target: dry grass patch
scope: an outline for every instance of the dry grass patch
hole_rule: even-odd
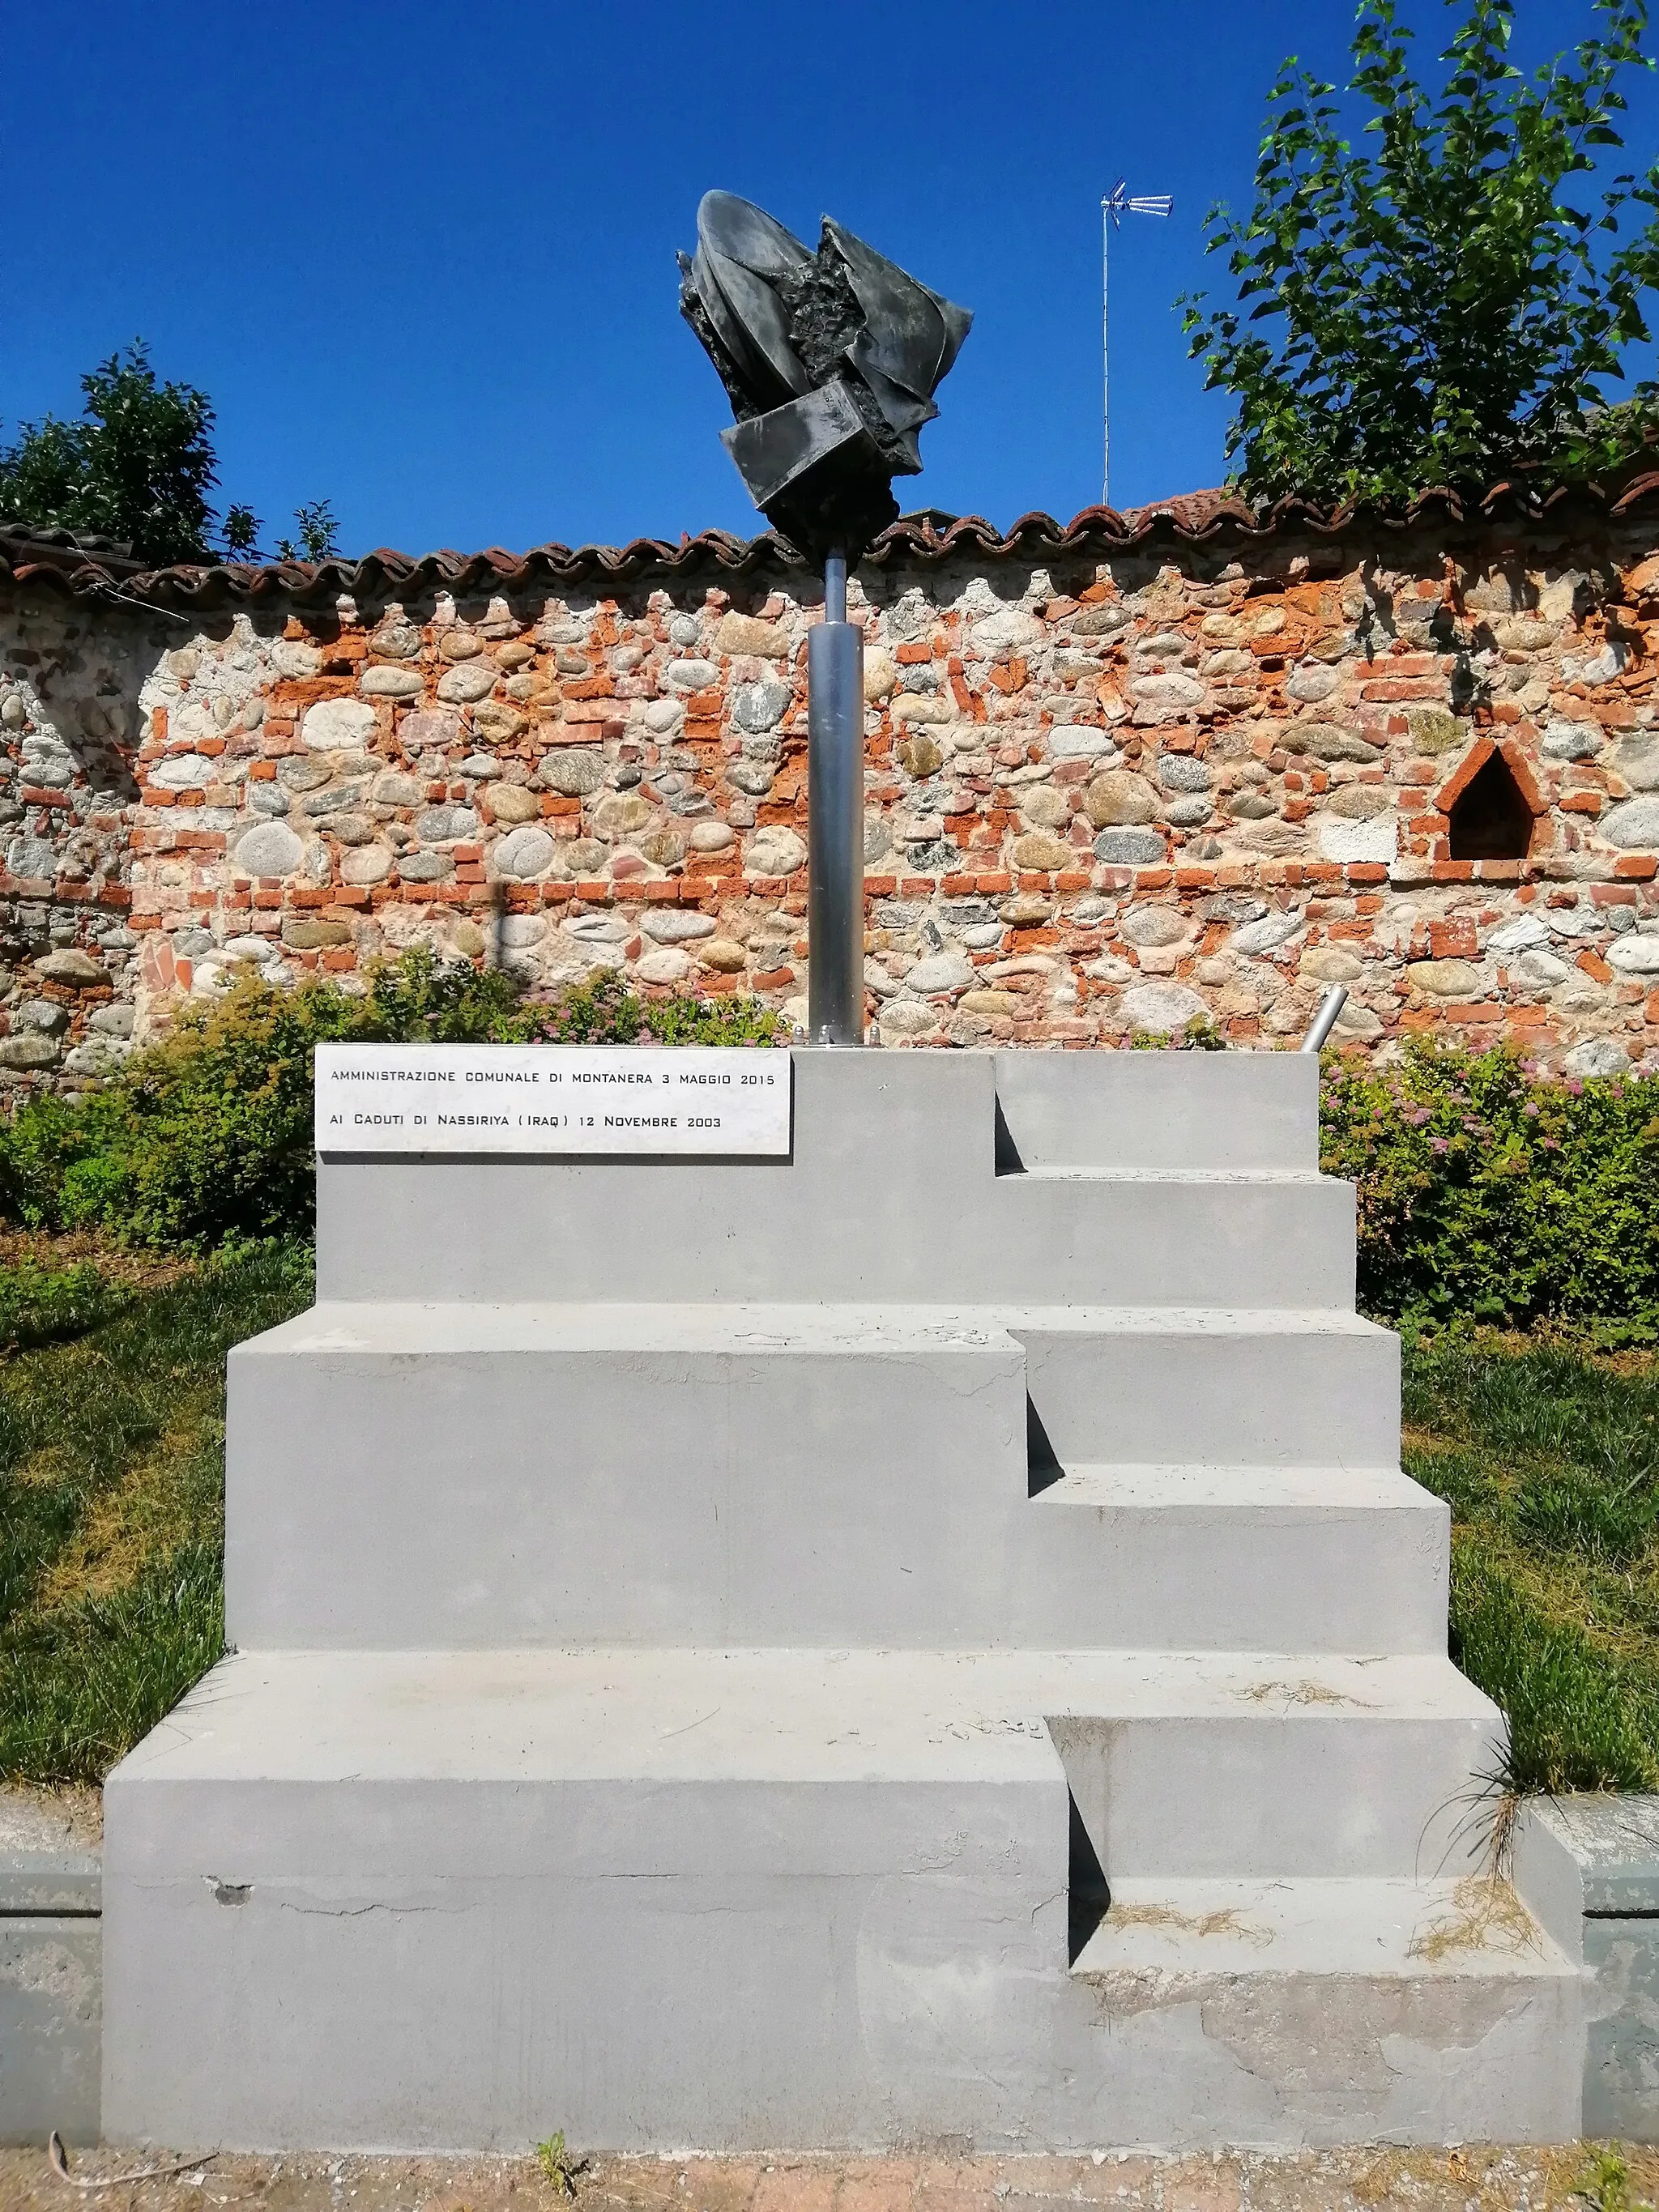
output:
[[[1407,1955],[1436,1963],[1461,1952],[1494,1950],[1516,1954],[1538,1948],[1538,1929],[1510,1882],[1497,1875],[1482,1874],[1456,1882],[1450,1909],[1426,1922],[1414,1932],[1407,1946]]]

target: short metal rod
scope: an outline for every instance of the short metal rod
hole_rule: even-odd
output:
[[[847,564],[844,552],[831,550],[825,561],[825,619],[808,632],[808,1032],[811,1043],[842,1047],[864,1042],[863,722],[862,632],[846,620]]]
[[[1331,1034],[1347,1000],[1348,993],[1345,986],[1334,985],[1325,994],[1311,1026],[1300,1048],[1303,1053],[1319,1054]]]

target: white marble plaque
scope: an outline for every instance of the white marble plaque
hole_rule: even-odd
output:
[[[319,1045],[316,1051],[315,1141],[319,1153],[509,1153],[617,1157],[676,1155],[783,1156],[790,1151],[793,1059],[781,1049],[533,1045]]]

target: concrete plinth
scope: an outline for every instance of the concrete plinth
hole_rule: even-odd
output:
[[[576,2145],[623,2148],[866,2148],[946,2138],[987,2148],[1568,2136],[1577,2131],[1583,2007],[1574,1966],[1522,1909],[1473,1913],[1465,1893],[1502,1723],[1445,1658],[1446,1513],[1399,1471],[1397,1346],[1352,1313],[1352,1195],[1316,1174],[1315,1065],[1297,1055],[805,1054],[797,1054],[793,1153],[750,1163],[330,1160],[319,1170],[319,1305],[231,1358],[227,1662],[112,1776],[107,1792],[106,2126],[117,2136],[275,2148],[515,2148],[562,2126]]]

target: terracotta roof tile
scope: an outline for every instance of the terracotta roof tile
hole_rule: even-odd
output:
[[[790,543],[769,532],[747,540],[717,530],[669,542],[641,538],[622,547],[542,545],[520,555],[495,547],[470,556],[447,548],[416,558],[382,547],[351,562],[179,564],[155,570],[58,531],[23,536],[0,524],[0,580],[88,599],[103,597],[179,611],[283,604],[328,605],[341,594],[374,598],[444,590],[459,596],[509,586],[590,586],[707,575],[709,580],[806,563]],[[932,509],[902,518],[872,542],[866,566],[934,565],[957,556],[1034,559],[1168,545],[1261,550],[1288,537],[1331,537],[1358,526],[1388,532],[1501,523],[1585,526],[1622,520],[1659,499],[1659,471],[1644,463],[1605,484],[1540,493],[1522,482],[1503,481],[1479,497],[1435,489],[1407,503],[1327,506],[1292,497],[1257,511],[1229,488],[1200,490],[1126,511],[1088,507],[1064,525],[1042,511],[1024,514],[1002,533],[980,516],[952,518]]]

